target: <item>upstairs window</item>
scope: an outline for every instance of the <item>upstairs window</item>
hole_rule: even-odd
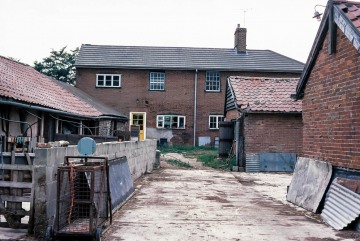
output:
[[[121,87],[121,75],[117,74],[97,74],[96,87]]]
[[[219,122],[222,122],[224,120],[224,116],[222,115],[209,115],[209,129],[219,129]]]
[[[185,116],[175,115],[157,115],[157,125],[156,123],[157,128],[166,129],[185,129]]]
[[[213,92],[219,92],[220,90],[220,72],[212,71],[207,71],[206,74],[206,91]]]
[[[150,72],[150,90],[164,90],[165,88],[165,73],[163,72]]]

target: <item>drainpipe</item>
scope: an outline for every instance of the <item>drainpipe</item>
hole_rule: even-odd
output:
[[[38,142],[44,142],[44,130],[45,120],[45,116],[44,112],[42,112],[41,121],[40,130],[40,134],[41,140],[38,140]]]
[[[238,167],[240,167],[240,162],[239,149],[239,145],[240,137],[239,139],[240,131],[240,119],[238,118],[236,119],[235,130],[235,140],[236,140],[235,144],[236,152],[235,150],[236,156],[236,162]]]
[[[194,130],[193,135],[194,137],[193,144],[194,148],[196,145],[196,123],[197,117],[196,119],[197,113],[197,89],[198,73],[198,69],[195,70],[194,87],[194,123],[193,132]]]

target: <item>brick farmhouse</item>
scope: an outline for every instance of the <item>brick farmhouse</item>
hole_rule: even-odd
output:
[[[329,2],[309,57],[297,87],[295,98],[302,99],[304,128],[303,133],[303,157],[324,161],[331,163],[334,167],[360,170],[360,164],[360,53],[360,3],[340,1]]]
[[[197,145],[213,145],[218,136],[219,122],[223,120],[226,82],[227,77],[241,75],[257,77],[287,78],[299,77],[303,68],[303,64],[297,61],[269,50],[252,50],[246,49],[246,36],[247,30],[238,26],[235,32],[235,48],[221,48],[162,47],[127,46],[82,45],[76,63],[76,87],[123,113],[128,113],[130,121],[129,126],[140,126],[140,139],[148,138],[162,140],[176,144]]]

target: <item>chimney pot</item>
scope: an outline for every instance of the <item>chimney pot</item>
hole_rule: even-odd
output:
[[[238,24],[236,30],[234,34],[234,41],[235,39],[234,48],[239,52],[246,52],[246,34],[247,30],[246,28],[242,28],[241,29],[240,24]]]

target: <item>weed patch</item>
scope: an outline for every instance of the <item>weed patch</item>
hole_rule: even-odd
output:
[[[191,169],[194,167],[189,164],[184,162],[183,162],[179,160],[174,159],[170,159],[165,161],[170,164],[170,165],[182,167],[186,168]]]
[[[170,147],[164,147],[160,148],[161,153],[165,154],[168,153],[178,153],[182,155],[187,158],[195,158],[204,165],[211,168],[225,170],[229,170],[236,165],[235,157],[231,157],[226,159],[218,158],[218,149],[211,147],[204,147],[182,146],[172,146]],[[168,160],[167,162],[171,164],[180,166],[185,164],[190,165],[186,163],[178,165],[176,162],[182,162],[178,160]],[[168,161],[175,162],[173,164]]]
[[[183,146],[179,146],[173,145],[175,146],[167,147],[162,147],[158,149],[164,154],[169,153],[179,153],[188,158],[195,158],[203,154],[214,153],[212,154],[217,155],[218,151],[219,150],[213,147],[203,147]]]

